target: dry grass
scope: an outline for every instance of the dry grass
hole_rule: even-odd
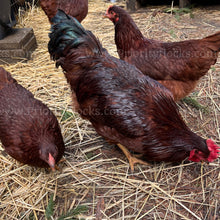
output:
[[[79,204],[88,206],[89,210],[83,218],[88,219],[147,219],[162,219],[173,220],[186,219],[217,220],[220,215],[220,177],[219,170],[220,158],[211,164],[200,164],[185,162],[179,165],[174,165],[163,163],[150,166],[136,166],[135,173],[131,174],[126,158],[115,146],[108,145],[102,138],[98,136],[89,123],[83,120],[75,112],[71,117],[64,121],[62,119],[64,111],[72,112],[70,90],[61,70],[55,68],[54,62],[50,60],[47,50],[49,24],[45,15],[39,8],[34,8],[21,19],[19,26],[33,28],[38,42],[38,47],[33,54],[33,59],[27,62],[4,66],[19,82],[52,109],[59,119],[66,146],[65,161],[60,164],[61,171],[54,173],[20,164],[3,152],[0,155],[0,219],[45,219],[45,211],[50,195],[54,194],[55,204],[54,219]],[[158,8],[154,7],[140,10],[131,15],[146,36],[157,39],[171,41],[195,38],[199,38],[215,32],[220,28],[213,25],[213,21],[220,16],[219,10],[195,9],[193,20],[188,13],[179,17],[161,12],[152,18],[153,11]],[[180,110],[187,123],[195,132],[204,137],[210,136],[220,145],[220,131],[219,127],[220,119],[220,60],[201,81],[194,94],[199,102],[208,107],[210,113],[203,113],[180,102]],[[112,55],[117,56],[114,41],[114,29],[111,22],[100,17],[110,4],[100,1],[89,1],[89,14],[82,24],[87,28],[93,31]]]

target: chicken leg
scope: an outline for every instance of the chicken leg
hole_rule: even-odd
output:
[[[123,152],[127,158],[129,162],[132,173],[134,170],[134,164],[137,163],[147,165],[148,165],[150,164],[146,162],[137,158],[136,157],[131,155],[131,154],[127,149],[127,148],[122,145],[118,143],[117,145]]]

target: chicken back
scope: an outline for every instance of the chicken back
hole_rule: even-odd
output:
[[[133,65],[109,55],[97,39],[91,32],[84,29],[78,22],[59,10],[57,14],[53,19],[53,23],[48,48],[52,58],[56,61],[56,65],[62,67],[67,80],[70,84],[73,95],[75,101],[74,105],[82,117],[89,120],[99,134],[111,142],[118,144],[119,143],[129,149],[142,154],[145,160],[158,161],[181,161],[188,157],[193,161],[212,161],[218,157],[218,146],[211,140],[206,140],[191,131],[184,122],[173,99],[171,92],[158,82],[145,75]]]
[[[40,101],[34,98],[33,94],[17,83],[16,80],[12,78],[11,74],[1,67],[0,68],[0,139],[5,150],[11,157],[25,164],[40,167],[51,167],[54,171],[55,165],[61,158],[64,152],[65,147],[58,122],[54,114],[50,111],[48,107]]]
[[[177,101],[188,95],[196,86],[199,79],[207,73],[211,66],[215,64],[220,50],[220,32],[202,39],[196,40],[189,40],[178,42],[162,42],[144,37],[131,17],[125,10],[117,6],[110,6],[107,10],[104,16],[110,19],[115,24],[115,41],[120,59],[124,60],[134,65],[145,74],[158,81],[170,90],[173,94],[175,100]]]
[[[48,18],[51,23],[51,19],[56,15],[58,9],[60,9],[64,11],[69,15],[76,18],[79,22],[83,22],[81,21],[87,16],[88,10],[88,0],[40,0],[40,3],[41,7],[45,13],[48,17]]]

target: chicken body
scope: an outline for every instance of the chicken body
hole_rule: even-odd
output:
[[[12,78],[10,74],[2,68],[0,68],[0,139],[5,150],[10,156],[23,163],[39,167],[48,167],[55,168],[55,163],[60,160],[64,152],[64,144],[59,125],[55,115],[51,112],[47,106],[40,101],[34,98],[33,94],[17,83],[15,79]]]
[[[134,65],[145,74],[158,81],[170,90],[173,94],[174,98],[176,101],[188,95],[194,89],[197,84],[199,79],[207,73],[211,66],[215,64],[220,50],[220,32],[202,39],[168,43],[146,38],[142,34],[129,14],[122,8],[115,6],[110,6],[104,16],[107,17],[115,24],[115,41],[120,59],[124,60]]]
[[[73,17],[74,17],[80,22],[87,16],[88,10],[88,0],[40,0],[40,4],[45,13],[48,17],[48,18],[51,23],[51,19],[56,15],[58,9],[60,9],[64,11],[67,14]]]
[[[111,142],[118,144],[119,143],[129,149],[142,154],[145,160],[162,161],[180,161],[194,154],[197,159],[209,160],[215,155],[212,160],[218,156],[216,144],[213,151],[207,144],[206,140],[193,133],[185,124],[180,115],[171,93],[162,85],[149,77],[142,74],[140,70],[124,61],[111,56],[107,52],[91,32],[84,30],[82,26],[75,20],[59,11],[53,20],[52,33],[50,33],[50,41],[48,46],[50,54],[56,61],[56,65],[62,67],[65,75],[71,87],[75,103],[75,107],[82,117],[89,120],[99,134]]]

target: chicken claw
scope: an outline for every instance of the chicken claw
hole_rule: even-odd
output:
[[[117,145],[123,152],[127,158],[129,162],[132,173],[134,170],[134,164],[137,163],[145,165],[149,165],[150,164],[146,162],[137,158],[136,157],[131,155],[131,154],[127,149],[127,148],[120,144],[117,144]]]

